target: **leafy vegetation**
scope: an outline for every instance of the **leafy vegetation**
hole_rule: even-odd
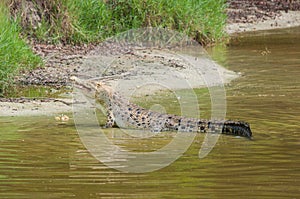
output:
[[[16,75],[21,69],[30,68],[38,65],[42,63],[41,59],[37,56],[33,54],[31,50],[23,40],[19,37],[20,29],[17,22],[12,22],[9,18],[8,10],[3,6],[3,2],[0,2],[0,96],[4,95],[5,91],[9,88],[13,80],[14,75]]]
[[[224,33],[223,29],[226,20],[225,7],[226,5],[225,0],[161,0],[108,0],[104,1],[98,0],[68,0],[64,1],[54,0],[41,1],[37,0],[30,1],[32,5],[26,5],[35,7],[32,12],[24,12],[24,5],[21,0],[12,0],[11,8],[13,8],[15,17],[22,14],[24,20],[28,19],[35,19],[30,23],[22,21],[22,26],[27,34],[39,39],[39,41],[72,43],[93,42],[98,42],[108,37],[127,30],[145,27],[161,27],[179,31],[184,33],[204,44],[218,41],[224,38]],[[26,16],[33,14],[37,16]]]

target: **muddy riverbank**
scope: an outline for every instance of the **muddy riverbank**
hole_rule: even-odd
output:
[[[240,1],[232,0],[228,0],[228,7],[227,11],[228,19],[227,23],[226,30],[229,34],[233,34],[243,32],[274,29],[294,27],[296,26],[300,26],[300,1],[296,0],[292,1],[272,0],[273,1],[251,0],[253,1],[245,0],[238,0]]]
[[[228,23],[226,27],[226,32],[230,34],[238,34],[238,33],[254,31],[267,30],[284,28],[288,28],[300,26],[300,11],[291,11],[287,12],[281,11],[273,18],[267,18],[264,20],[258,20],[251,22]]]
[[[80,61],[74,65],[70,64],[59,69],[68,68],[67,71],[55,73],[55,65],[50,65],[49,67],[31,72],[29,78],[22,79],[22,81],[31,80],[35,83],[43,85],[52,85],[58,87],[70,84],[68,77],[74,75],[84,79],[98,78],[108,84],[114,87],[125,96],[130,97],[131,95],[140,96],[148,95],[154,92],[166,89],[172,90],[210,86],[221,85],[228,83],[239,76],[240,74],[226,69],[211,60],[203,48],[199,45],[194,48],[190,47],[182,49],[180,51],[164,49],[130,49],[130,51],[122,52],[124,48],[116,47],[120,50],[112,50],[115,48],[107,48],[113,51],[111,52],[100,46],[95,47],[89,54],[84,55]],[[39,115],[54,115],[67,112],[72,112],[72,94],[64,95],[64,99],[34,99],[32,100],[24,98],[12,99],[4,99],[0,100],[1,116],[16,116]],[[62,78],[58,79],[52,75],[62,76]],[[27,82],[28,85],[33,83]],[[42,79],[39,75],[43,75]]]

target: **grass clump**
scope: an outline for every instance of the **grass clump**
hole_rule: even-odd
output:
[[[52,42],[74,43],[91,42],[99,42],[106,38],[127,30],[145,27],[157,27],[169,29],[184,33],[203,44],[207,44],[221,40],[224,36],[223,26],[225,25],[226,17],[225,9],[226,5],[226,0],[161,0],[69,0],[62,1],[58,0],[48,0],[44,1],[36,0],[29,1],[21,0],[12,0],[11,9],[15,16],[22,15],[22,28],[26,30],[27,34],[37,38],[41,41]],[[31,12],[26,12],[26,7],[31,7]]]
[[[13,80],[14,76],[22,69],[30,68],[38,65],[42,63],[41,59],[35,55],[34,55],[32,51],[28,46],[19,36],[20,29],[17,23],[10,20],[8,10],[4,3],[5,2],[0,2],[0,96],[3,96],[11,87]]]
[[[108,0],[105,2],[101,1],[89,0],[84,1],[78,0],[73,0],[72,3],[73,6],[70,12],[79,13],[78,17],[76,18],[78,26],[77,27],[87,34],[81,35],[92,40],[100,40],[124,31],[145,27],[155,27],[166,28],[183,33],[195,39],[202,44],[207,44],[219,41],[224,39],[225,34],[223,30],[226,20],[226,15],[225,11],[226,5],[226,0],[200,0],[128,0]]]
[[[187,35],[195,39],[202,44],[206,44],[222,40],[225,35],[223,30],[226,20],[225,7],[226,9],[226,1],[222,0],[200,0],[153,0],[111,0],[106,3],[109,9],[112,13],[111,15],[114,22],[111,27],[112,32],[116,33],[128,30],[133,28],[148,27],[160,27],[178,31]]]
[[[116,32],[113,31],[112,27],[114,23],[112,16],[113,13],[107,8],[107,4],[103,1],[95,0],[87,0],[83,1],[79,0],[72,0],[74,1],[69,0],[68,3],[69,12],[71,16],[74,30],[73,34],[71,39],[73,43],[92,42],[97,42],[101,41],[110,36],[114,35]]]

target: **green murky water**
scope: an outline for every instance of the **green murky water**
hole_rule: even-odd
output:
[[[168,166],[153,172],[140,174],[124,173],[110,168],[101,163],[90,154],[82,144],[76,131],[72,120],[65,124],[59,124],[51,117],[17,118],[0,118],[0,198],[298,198],[300,194],[300,129],[299,125],[300,115],[300,28],[294,29],[256,33],[243,36],[233,41],[231,47],[216,47],[210,51],[214,58],[229,69],[242,72],[243,76],[226,87],[227,93],[227,118],[245,120],[251,123],[255,141],[229,136],[221,136],[218,142],[211,153],[203,159],[198,159],[198,152],[205,135],[198,135],[189,149],[177,160]],[[119,137],[119,132],[116,130],[104,132],[115,144],[135,150],[142,148],[147,151],[147,147],[159,148],[171,141],[174,135],[157,136],[147,140],[129,142],[127,137]]]

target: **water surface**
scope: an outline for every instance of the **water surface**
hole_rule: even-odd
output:
[[[299,121],[300,117],[300,28],[282,30],[268,31],[246,34],[233,40],[231,45],[227,47],[216,47],[209,51],[213,58],[228,69],[241,72],[243,76],[226,86],[227,96],[227,118],[244,120],[250,122],[254,136],[254,140],[250,141],[246,139],[222,135],[211,153],[203,159],[198,159],[198,152],[205,135],[197,135],[194,142],[187,152],[172,164],[157,171],[139,174],[125,173],[110,168],[99,162],[85,149],[77,133],[72,120],[64,124],[58,123],[52,117],[18,117],[0,118],[0,198],[156,198],[298,198],[300,194],[300,161],[299,157],[300,149]],[[150,139],[130,141],[128,137],[119,136],[118,132],[109,130],[105,133],[114,143],[132,150],[149,150],[149,146],[156,148],[162,147],[172,139],[172,134],[154,137]],[[197,92],[202,98],[206,93]],[[162,104],[171,99],[167,96]]]

